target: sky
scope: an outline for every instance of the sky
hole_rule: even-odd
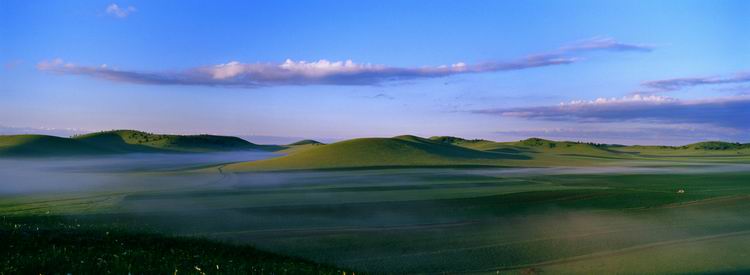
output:
[[[422,136],[446,135],[504,141],[533,137],[603,143],[676,145],[708,140],[750,142],[750,34],[749,1],[382,1],[28,1],[0,0],[0,134],[34,133],[62,135],[114,129],[135,129],[160,133],[237,135],[262,143],[287,142],[301,137],[331,141],[351,138],[411,134]]]

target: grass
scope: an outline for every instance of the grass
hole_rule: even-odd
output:
[[[349,140],[328,145],[318,146],[314,148],[274,159],[230,165],[225,168],[231,171],[249,169],[314,169],[360,167],[395,166],[429,166],[452,165],[492,165],[503,159],[522,159],[527,157],[523,155],[480,151],[412,136],[400,136],[392,138],[368,138]]]
[[[118,224],[89,224],[63,217],[14,217],[0,220],[0,245],[4,248],[0,253],[0,274],[175,274],[302,274],[341,274],[345,271],[330,266],[322,265],[299,259],[260,251],[248,246],[229,245],[201,239],[163,236],[158,234],[138,232],[132,228],[128,228]]]
[[[678,147],[662,146],[628,146],[546,140],[535,138],[514,142],[496,142],[485,140],[468,140],[455,137],[434,137],[427,139],[409,135],[390,138],[365,138],[349,140],[326,145],[313,140],[304,140],[287,145],[257,145],[236,137],[207,135],[174,135],[154,134],[132,130],[115,130],[78,136],[70,139],[37,135],[0,136],[0,156],[20,157],[63,156],[134,153],[165,153],[184,152],[195,153],[246,150],[271,151],[289,155],[277,159],[232,165],[226,168],[233,171],[281,170],[298,169],[328,169],[376,167],[451,166],[513,166],[517,167],[584,166],[606,165],[611,161],[634,160],[676,160],[667,158],[716,157],[720,161],[745,162],[750,161],[750,144],[730,143],[714,141],[697,143]]]
[[[305,139],[307,140],[303,140],[299,141],[289,144],[290,146],[303,145],[307,145],[311,144],[316,145],[324,145],[324,144],[315,140]]]
[[[263,146],[254,144],[236,137],[208,135],[173,135],[153,134],[131,130],[117,130],[83,135],[74,137],[74,139],[94,145],[99,147],[108,148],[114,151],[123,152],[147,152],[158,151],[162,152],[166,151],[175,152],[209,152],[239,150],[265,150],[270,148]]]
[[[207,185],[194,182],[182,187],[177,183],[171,188],[141,185],[118,194],[118,199],[100,203],[97,198],[112,194],[65,195],[65,199],[25,197],[0,197],[0,213],[24,223],[23,219],[56,214],[64,210],[68,221],[93,226],[118,224],[127,228],[148,228],[150,238],[167,236],[164,245],[153,246],[156,251],[167,251],[168,247],[182,245],[173,243],[170,235],[185,236],[174,240],[189,242],[195,237],[254,245],[262,250],[361,272],[388,273],[494,272],[520,273],[534,271],[556,273],[665,273],[681,271],[724,272],[747,270],[749,264],[736,255],[750,243],[744,234],[750,230],[750,185],[750,172],[738,170],[713,172],[697,166],[691,170],[669,170],[645,174],[627,172],[589,173],[583,168],[572,174],[547,174],[556,170],[527,170],[469,169],[454,168],[275,172],[235,174]],[[197,263],[180,257],[167,261],[185,268],[198,264],[209,266],[222,259],[254,263],[252,258],[233,258],[229,256],[204,256],[214,260]],[[657,269],[648,269],[638,263],[648,257],[638,255],[651,255],[651,262],[663,262]],[[702,254],[682,251],[687,248],[700,252],[704,248],[713,253],[698,261]],[[664,263],[690,260],[689,268]],[[54,235],[57,229],[52,228],[39,236]],[[84,254],[84,261],[97,260],[93,255]],[[92,204],[93,208],[79,208],[79,204]],[[219,245],[205,240],[205,246]],[[108,244],[96,242],[93,247]]]
[[[750,163],[750,147],[740,144],[712,142],[700,143],[679,147],[629,146],[553,141],[534,138],[515,142],[495,142],[484,140],[469,140],[453,137],[434,137],[427,139],[414,136],[399,136],[391,138],[368,138],[348,140],[327,145],[300,145],[299,148],[280,151],[289,155],[273,159],[228,165],[225,169],[233,171],[290,170],[372,168],[383,167],[448,167],[479,167],[484,166],[507,167],[560,167],[622,165],[623,161],[660,162],[666,161],[701,162],[709,161]]]
[[[556,274],[645,273],[700,273],[745,272],[750,270],[746,249],[750,242],[750,174],[744,146],[707,143],[682,147],[618,146],[532,139],[508,143],[441,137],[403,137],[358,139],[323,145],[308,143],[286,147],[288,155],[273,159],[202,167],[200,174],[193,171],[149,172],[107,172],[120,180],[116,186],[52,193],[0,195],[0,216],[4,216],[2,241],[21,248],[0,259],[12,259],[4,273],[31,273],[37,261],[50,272],[101,273],[114,269],[115,273],[162,273],[208,267],[218,264],[229,273],[334,273],[340,269],[368,273],[552,273]],[[99,251],[118,256],[125,252],[140,256],[121,260],[97,255]],[[88,174],[84,168],[76,173],[82,179]]]
[[[136,153],[197,153],[248,150],[277,151],[290,148],[291,146],[257,145],[236,137],[208,135],[174,135],[154,134],[131,130],[114,130],[83,135],[67,138],[39,135],[28,135],[0,136],[0,156],[13,157],[73,156]]]
[[[38,156],[61,155],[93,155],[110,153],[106,149],[95,146],[76,140],[69,139],[50,136],[36,135],[14,135],[10,136],[0,136],[0,156],[9,156],[13,157],[22,156]]]

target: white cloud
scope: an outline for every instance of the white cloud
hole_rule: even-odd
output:
[[[596,41],[595,45],[579,45],[573,50],[567,50],[531,55],[507,61],[494,61],[471,64],[457,62],[449,65],[409,67],[397,67],[364,63],[356,63],[351,60],[331,61],[324,59],[316,61],[296,61],[288,59],[280,63],[243,63],[236,61],[215,65],[195,67],[176,72],[152,72],[120,70],[105,66],[99,67],[64,64],[61,60],[43,61],[37,66],[39,70],[67,74],[78,74],[122,82],[159,85],[191,85],[237,87],[250,88],[285,85],[377,85],[388,82],[442,77],[465,74],[510,71],[571,64],[578,62],[582,59],[571,55],[595,50],[644,51],[639,47],[608,40]],[[118,16],[115,11],[123,10],[113,3],[108,10],[112,9],[114,14]]]
[[[524,107],[475,110],[473,113],[549,121],[565,121],[579,123],[612,122],[642,122],[662,125],[679,123],[708,124],[721,127],[747,130],[750,129],[750,97],[742,96],[689,100],[682,100],[668,97],[635,95],[630,97],[576,101],[550,106]]]
[[[594,105],[607,105],[635,103],[669,103],[678,101],[674,98],[654,95],[645,95],[635,94],[635,95],[620,97],[622,98],[598,98],[594,100],[575,100],[568,102],[562,102],[558,105],[563,106],[571,106]]]
[[[131,13],[133,13],[137,11],[135,7],[134,6],[122,7],[114,3],[110,4],[106,7],[105,12],[110,15],[114,16],[118,18],[124,18],[128,17]]]

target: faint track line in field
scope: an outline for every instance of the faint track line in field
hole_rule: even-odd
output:
[[[469,222],[445,223],[423,224],[416,224],[400,226],[349,227],[328,227],[306,228],[293,228],[271,229],[244,230],[236,231],[215,232],[199,233],[189,234],[190,236],[197,235],[208,235],[213,236],[239,234],[256,233],[266,233],[299,232],[303,233],[350,232],[386,231],[393,230],[403,230],[424,229],[441,228],[454,227],[481,223],[478,221],[467,221]]]
[[[0,205],[0,207],[15,206],[33,204],[54,203],[58,202],[71,201],[86,199],[90,199],[97,198],[104,196],[108,196],[121,195],[128,194],[126,193],[115,193],[111,194],[104,194],[89,196],[76,197],[66,198],[54,199],[35,201],[26,202],[22,202],[10,204],[6,204]]]
[[[491,268],[461,271],[457,271],[457,273],[474,273],[479,272],[506,271],[527,268],[553,265],[570,263],[624,254],[632,252],[644,250],[652,248],[669,246],[720,239],[745,235],[750,234],[750,230],[745,230],[728,233],[709,235],[705,236],[681,239],[657,242],[629,247],[615,250],[599,252],[583,255],[527,264]]]
[[[498,247],[528,243],[559,240],[566,239],[571,239],[618,233],[621,233],[633,231],[653,230],[655,229],[660,230],[680,228],[690,228],[698,225],[713,224],[719,221],[728,220],[726,219],[713,219],[713,220],[697,223],[693,223],[686,225],[673,225],[648,228],[637,227],[633,226],[629,227],[620,227],[617,229],[604,229],[592,232],[577,233],[569,234],[562,236],[536,238],[521,240],[509,241],[507,240],[490,244],[464,247],[431,251],[409,253],[390,256],[373,257],[353,259],[344,261],[348,263],[374,260],[378,260],[408,256],[415,256],[432,255],[446,253],[451,253],[481,249],[496,248]],[[746,231],[750,233],[750,229]]]
[[[87,197],[83,198],[71,199],[66,199],[62,201],[74,201],[74,202],[62,205],[47,205],[8,210],[2,211],[2,213],[19,213],[43,209],[50,209],[63,207],[80,206],[85,206],[81,209],[91,209],[96,206],[100,203],[106,202],[122,196],[117,194],[112,194],[108,195],[103,195]],[[80,201],[75,201],[79,199],[92,199],[94,200]],[[23,205],[35,204],[36,202],[32,203],[27,203]]]

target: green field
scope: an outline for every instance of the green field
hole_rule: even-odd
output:
[[[725,274],[750,272],[750,157],[746,145],[710,143],[678,147],[633,147],[550,141],[535,139],[507,143],[439,137],[427,139],[404,135],[396,138],[359,139],[326,145],[306,141],[286,148],[288,155],[252,162],[227,163],[223,161],[186,163],[165,160],[157,165],[125,167],[145,160],[129,160],[101,166],[107,159],[85,160],[0,160],[0,173],[5,177],[0,202],[3,243],[23,248],[6,251],[5,273],[30,272],[95,272],[105,270],[166,273],[175,269],[212,273],[203,267],[228,268],[217,273],[359,273],[658,274],[709,273]],[[99,261],[89,250],[136,254],[118,259],[108,256],[94,267],[88,263]],[[49,258],[35,270],[30,263]],[[24,184],[26,189],[7,189],[15,184]],[[161,256],[161,262],[146,261]],[[114,240],[129,240],[124,245]]]

